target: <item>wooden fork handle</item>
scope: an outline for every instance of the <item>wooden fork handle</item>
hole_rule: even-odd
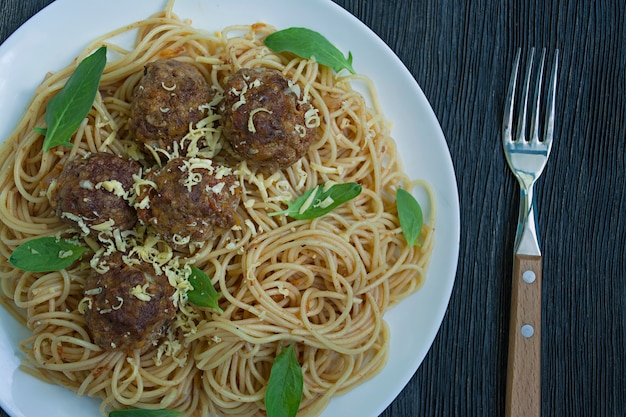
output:
[[[541,391],[540,387],[541,371],[540,359],[541,355],[541,306],[542,256],[515,255],[514,261],[509,340],[505,417],[541,417]]]

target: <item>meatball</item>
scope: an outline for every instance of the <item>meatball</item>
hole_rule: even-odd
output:
[[[174,151],[174,142],[179,142],[189,131],[190,124],[194,125],[204,117],[202,106],[211,101],[211,88],[199,70],[191,64],[170,59],[155,61],[147,64],[144,69],[144,74],[140,82],[134,90],[130,110],[129,127],[136,140],[146,146],[159,149],[163,149],[169,152]]]
[[[95,236],[102,231],[109,231],[116,228],[122,231],[132,229],[138,220],[135,209],[129,204],[130,192],[134,184],[133,175],[138,174],[141,168],[137,162],[108,153],[100,152],[71,160],[64,167],[56,181],[53,181],[50,196],[51,205],[54,209],[57,216],[68,225],[80,229],[83,233]]]
[[[228,167],[214,165],[210,159],[190,158],[174,158],[161,168],[147,173],[146,180],[147,185],[142,186],[136,204],[139,220],[152,226],[161,237],[175,246],[184,246],[190,243],[205,241],[214,237],[222,230],[230,228],[235,225],[235,213],[239,204],[241,191],[238,182]]]
[[[222,130],[224,135],[234,152],[241,158],[249,162],[251,166],[271,171],[288,167],[304,156],[315,136],[317,112],[310,104],[301,101],[288,80],[278,70],[262,68],[244,68],[231,75],[225,87],[224,98],[220,106]]]
[[[108,271],[102,273],[92,270],[84,285],[84,298],[81,303],[84,307],[84,316],[86,324],[96,344],[106,350],[123,350],[146,349],[165,335],[168,327],[175,317],[176,311],[173,301],[174,289],[165,275],[156,275],[152,265],[145,263],[126,264],[120,254],[107,259]]]

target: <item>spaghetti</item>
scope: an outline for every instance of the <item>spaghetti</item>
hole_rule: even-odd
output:
[[[304,392],[298,416],[318,416],[333,396],[344,393],[379,372],[386,362],[390,332],[383,319],[384,312],[420,287],[431,255],[433,216],[423,227],[420,246],[409,247],[402,235],[395,205],[395,189],[415,186],[402,170],[388,124],[374,99],[374,108],[369,108],[363,96],[352,88],[351,82],[365,82],[374,96],[374,88],[366,77],[356,75],[341,77],[312,60],[271,52],[261,40],[275,29],[265,24],[230,27],[215,35],[200,30],[174,16],[171,3],[163,12],[98,38],[84,50],[79,59],[104,44],[114,58],[107,63],[92,110],[72,138],[73,147],[42,152],[42,136],[32,129],[44,125],[45,105],[63,86],[76,64],[46,77],[22,118],[0,152],[0,278],[2,303],[33,332],[20,346],[27,356],[23,368],[40,378],[67,387],[78,394],[102,398],[101,412],[123,408],[176,409],[188,416],[265,416],[264,394],[272,363],[281,347],[293,342],[304,376]],[[214,239],[188,248],[171,248],[161,241],[137,240],[137,251],[157,251],[163,265],[185,261],[205,271],[222,297],[219,302],[222,312],[192,306],[181,299],[176,319],[166,337],[148,349],[129,353],[103,350],[94,343],[80,311],[84,284],[90,268],[88,259],[60,271],[45,273],[24,272],[7,262],[14,248],[34,237],[67,234],[67,227],[55,216],[47,194],[46,181],[60,161],[102,151],[137,158],[138,152],[127,126],[132,92],[148,62],[172,57],[195,65],[214,88],[223,89],[225,78],[241,68],[260,67],[277,69],[300,88],[320,114],[320,133],[302,160],[271,175],[253,171],[244,162],[233,168],[241,187],[241,203],[237,209],[238,225]],[[283,209],[285,203],[322,183],[356,182],[362,186],[361,195],[322,217],[308,221],[269,215]],[[212,120],[194,128],[205,144],[196,149],[197,157],[223,158],[221,133]],[[128,50],[111,42],[116,36],[136,30],[136,43]],[[101,253],[103,244],[87,236],[82,238],[95,254]]]

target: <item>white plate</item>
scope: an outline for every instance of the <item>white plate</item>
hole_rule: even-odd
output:
[[[352,51],[355,70],[371,77],[375,82],[383,111],[393,124],[392,133],[404,158],[404,166],[412,178],[428,180],[435,192],[437,215],[434,252],[425,283],[420,290],[387,313],[385,317],[391,328],[391,350],[388,363],[380,374],[345,395],[333,399],[321,416],[330,417],[345,415],[377,417],[397,396],[421,364],[435,337],[445,313],[453,286],[458,257],[460,233],[459,199],[452,163],[444,137],[435,115],[422,91],[408,70],[382,40],[356,18],[329,0],[292,1],[288,0],[177,0],[173,9],[180,18],[192,18],[192,25],[214,31],[230,24],[254,23],[262,21],[280,28],[303,26],[320,32],[345,52]],[[63,68],[96,36],[145,17],[164,8],[167,0],[57,0],[28,21],[0,46],[0,141],[9,135],[46,72]],[[5,310],[0,308],[0,404],[12,417],[100,417],[96,400],[77,397],[66,389],[41,382],[17,369],[23,356],[18,347],[19,341],[28,334]]]

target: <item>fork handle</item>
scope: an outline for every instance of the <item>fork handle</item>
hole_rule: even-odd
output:
[[[509,337],[508,362],[505,413],[505,417],[539,417],[541,413],[541,391],[540,387],[541,371],[540,361],[541,355],[541,298],[542,260],[541,256],[532,256],[516,254],[514,260],[513,280],[511,300],[511,313]]]

